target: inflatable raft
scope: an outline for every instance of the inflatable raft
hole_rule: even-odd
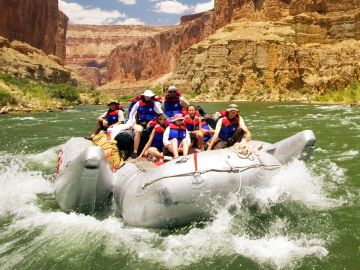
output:
[[[112,171],[101,147],[93,146],[91,142],[81,138],[72,138],[63,146],[59,173],[55,183],[56,199],[63,210],[68,211],[75,211],[90,214],[100,211],[111,211],[122,217],[126,224],[133,226],[156,228],[164,228],[181,226],[189,224],[194,221],[207,219],[214,215],[215,206],[224,202],[234,193],[241,193],[242,186],[260,185],[270,180],[284,164],[295,158],[306,159],[310,156],[314,148],[315,136],[312,131],[306,130],[273,144],[259,141],[251,141],[245,144],[237,144],[230,148],[197,153],[177,158],[159,166],[147,161],[128,161],[116,172]]]

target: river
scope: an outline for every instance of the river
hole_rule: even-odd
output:
[[[317,138],[315,153],[307,163],[296,161],[289,164],[266,186],[242,190],[241,200],[230,201],[231,207],[219,209],[214,220],[171,231],[145,229],[128,227],[117,217],[88,216],[74,213],[64,213],[58,207],[53,194],[57,155],[63,143],[72,136],[88,136],[95,118],[106,108],[97,106],[80,106],[71,111],[20,115],[0,115],[0,269],[308,269],[360,269],[360,109],[344,105],[313,105],[270,103],[239,103],[240,110],[255,139],[274,142],[305,129],[312,129]],[[225,103],[202,104],[207,112],[214,112],[225,108]]]

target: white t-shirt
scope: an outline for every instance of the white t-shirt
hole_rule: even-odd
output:
[[[163,136],[163,142],[164,146],[166,146],[170,144],[169,137],[170,131],[170,127],[168,126],[165,130]],[[186,130],[186,134],[185,138],[190,146],[191,142],[190,136],[188,130]]]

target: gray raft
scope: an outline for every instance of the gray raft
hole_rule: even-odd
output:
[[[230,148],[199,153],[177,158],[159,167],[147,161],[135,162],[128,162],[115,173],[112,172],[101,148],[93,146],[91,142],[81,138],[72,138],[63,147],[62,162],[56,182],[56,198],[61,208],[66,211],[75,211],[90,214],[99,211],[114,210],[128,225],[141,227],[160,228],[183,226],[189,224],[194,221],[207,219],[214,215],[215,205],[225,202],[232,194],[240,192],[242,186],[259,185],[270,180],[284,164],[295,158],[306,159],[310,156],[314,148],[315,136],[312,131],[307,130],[273,144],[257,141],[252,141],[244,145],[238,144]]]

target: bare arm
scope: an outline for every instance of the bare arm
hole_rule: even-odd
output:
[[[154,128],[151,133],[148,141],[143,149],[143,150],[137,159],[140,159],[150,147],[152,142],[155,135],[155,128]]]
[[[222,123],[222,119],[220,118],[217,123],[216,126],[215,130],[214,135],[211,139],[211,140],[207,149],[208,151],[211,150],[215,142],[218,140],[220,131],[221,129]]]
[[[245,137],[246,141],[250,141],[251,139],[251,133],[249,129],[246,125],[244,120],[241,116],[240,118],[239,127],[243,129],[245,133]]]

